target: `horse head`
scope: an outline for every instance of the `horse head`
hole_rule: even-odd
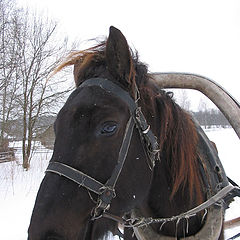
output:
[[[78,54],[74,61],[74,76],[77,89],[69,97],[65,104],[58,114],[54,127],[56,137],[53,154],[50,162],[58,162],[78,170],[102,183],[106,183],[118,162],[120,149],[122,144],[127,124],[131,113],[127,104],[118,96],[98,86],[81,86],[86,80],[99,78],[108,80],[128,93],[135,100],[135,73],[133,60],[126,40],[120,31],[111,26],[109,36],[106,42],[93,49]],[[37,197],[29,229],[29,240],[66,239],[96,239],[105,233],[109,220],[99,219],[92,230],[89,238],[87,231],[90,220],[98,198],[97,194],[58,174],[47,172],[41,184]],[[125,163],[121,171],[114,190],[116,195],[111,203],[110,212],[115,215],[121,216],[142,202],[149,191],[152,173],[145,158],[145,151],[142,145],[138,130],[134,127]]]
[[[53,154],[38,192],[29,228],[29,240],[86,240],[99,239],[109,231],[116,233],[118,224],[124,218],[129,217],[134,220],[133,215],[139,210],[144,217],[165,218],[170,218],[197,206],[222,187],[226,186],[227,182],[224,171],[217,157],[217,153],[210,142],[189,114],[184,111],[173,101],[171,93],[161,90],[148,72],[147,68],[130,49],[125,37],[118,29],[110,26],[110,33],[106,41],[92,48],[82,51],[72,52],[68,57],[58,68],[56,72],[69,65],[74,65],[74,76],[76,87],[57,116],[54,127],[56,137]],[[199,232],[203,225],[204,210],[196,213],[188,219],[173,220],[165,224],[155,224],[153,228],[154,232],[169,239],[194,235]],[[125,230],[123,239],[136,239],[132,234],[132,230]],[[214,233],[219,237],[222,224]],[[208,215],[208,222],[213,219],[212,215]]]

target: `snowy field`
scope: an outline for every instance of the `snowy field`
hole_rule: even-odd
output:
[[[51,156],[51,151],[42,148],[42,152],[37,152],[32,159],[30,171],[23,171],[21,166],[16,162],[0,163],[0,236],[0,240],[27,240],[27,230],[29,223],[32,210],[39,185],[44,175],[44,171]],[[240,153],[240,142],[232,129],[213,129],[209,130],[205,130],[210,139],[215,142],[218,148],[219,154],[226,172],[231,178],[239,184],[240,182],[240,163],[239,159]],[[226,212],[226,220],[240,216],[240,201],[238,198]],[[226,231],[225,239],[227,239],[240,231],[240,227]],[[17,152],[17,156],[20,160],[20,152]],[[19,143],[15,143],[14,147],[17,147]]]

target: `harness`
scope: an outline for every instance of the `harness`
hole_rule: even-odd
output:
[[[126,127],[124,135],[120,149],[117,163],[115,167],[112,172],[111,176],[106,183],[102,183],[95,179],[80,171],[62,163],[58,162],[50,162],[46,172],[50,172],[58,174],[67,178],[73,181],[79,185],[84,187],[90,191],[96,193],[98,196],[97,205],[94,209],[92,213],[93,220],[94,219],[101,217],[104,212],[110,208],[111,203],[112,199],[116,197],[115,187],[125,162],[130,144],[134,127],[138,129],[141,139],[143,145],[147,156],[149,168],[153,169],[156,161],[159,160],[159,146],[156,138],[150,128],[138,104],[138,97],[136,101],[134,101],[127,91],[123,90],[122,88],[110,81],[106,79],[100,78],[91,78],[82,83],[79,87],[81,88],[88,87],[96,86],[101,88],[107,92],[119,98],[127,104],[130,114]]]
[[[92,212],[91,221],[101,217],[105,217],[121,223],[126,227],[139,228],[154,223],[165,223],[171,221],[178,221],[183,218],[194,216],[199,212],[207,209],[220,201],[224,202],[228,202],[236,196],[240,196],[240,187],[229,185],[225,173],[214,174],[214,177],[210,176],[212,178],[218,177],[218,179],[210,179],[211,185],[210,183],[209,189],[214,186],[214,192],[209,194],[209,199],[193,209],[179,215],[168,218],[159,218],[155,219],[151,218],[137,217],[132,216],[130,219],[125,219],[108,213],[112,200],[116,197],[115,187],[123,168],[131,141],[133,130],[136,127],[139,133],[143,147],[147,156],[148,164],[150,169],[153,169],[156,161],[160,160],[159,151],[160,153],[159,145],[156,137],[151,130],[141,109],[138,105],[139,96],[134,100],[129,93],[114,83],[106,79],[100,78],[91,78],[82,83],[78,88],[91,87],[99,87],[105,91],[117,97],[127,104],[130,114],[130,116],[126,125],[125,131],[119,153],[117,163],[113,170],[110,178],[104,183],[103,183],[72,167],[56,161],[51,161],[47,167],[46,172],[54,173],[67,178],[90,191],[98,195],[97,203]],[[207,169],[213,170],[216,172],[223,169],[219,160],[213,159],[212,162],[207,163]],[[206,142],[202,129],[198,129],[201,138]],[[223,185],[215,184],[223,181]],[[209,152],[209,145],[205,147]],[[225,179],[220,179],[221,177],[225,177]]]

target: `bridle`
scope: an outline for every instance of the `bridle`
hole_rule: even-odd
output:
[[[62,163],[54,161],[51,161],[47,167],[46,172],[56,173],[67,178],[84,187],[88,190],[98,195],[97,204],[92,212],[92,218],[95,219],[100,218],[110,207],[112,199],[116,197],[115,187],[123,168],[131,141],[134,127],[137,127],[143,147],[147,156],[148,164],[149,168],[152,170],[157,160],[159,160],[159,145],[156,137],[151,130],[138,104],[139,97],[137,96],[135,101],[129,93],[111,81],[103,78],[92,78],[83,82],[78,88],[91,87],[98,87],[120,99],[127,104],[130,114],[130,116],[126,125],[125,131],[119,153],[117,163],[113,170],[110,178],[104,183],[99,182],[99,181],[76,169]],[[136,96],[138,93],[137,88],[136,90]]]
[[[67,178],[90,191],[98,195],[97,203],[92,212],[91,221],[101,217],[105,217],[121,223],[126,227],[139,228],[154,223],[165,223],[171,221],[178,221],[183,218],[188,218],[220,202],[227,202],[236,196],[240,196],[240,188],[237,186],[230,186],[227,182],[223,188],[212,196],[206,201],[193,209],[179,215],[168,218],[159,218],[155,219],[151,218],[131,218],[127,220],[117,216],[111,215],[110,213],[106,213],[109,209],[112,201],[116,196],[115,187],[123,168],[131,141],[134,127],[138,130],[142,144],[146,154],[149,168],[153,169],[156,161],[160,160],[160,151],[156,136],[152,132],[148,123],[138,104],[139,96],[134,100],[127,91],[126,91],[113,82],[103,78],[92,78],[83,82],[78,88],[91,87],[99,87],[108,93],[111,94],[125,102],[128,107],[130,114],[130,116],[126,125],[125,131],[119,153],[117,163],[113,170],[110,178],[104,183],[103,183],[68,165],[51,160],[45,172],[55,173],[59,175]],[[90,234],[93,223],[92,222],[88,225],[87,234]],[[138,95],[138,91],[136,88],[136,95]]]

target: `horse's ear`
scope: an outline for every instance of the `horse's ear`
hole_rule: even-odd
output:
[[[131,55],[127,41],[123,34],[122,35],[121,31],[116,28],[112,26],[111,25],[109,36],[107,40],[106,49],[106,59],[107,67],[111,75],[116,79],[126,86],[128,86],[130,81],[129,77],[131,66]]]

